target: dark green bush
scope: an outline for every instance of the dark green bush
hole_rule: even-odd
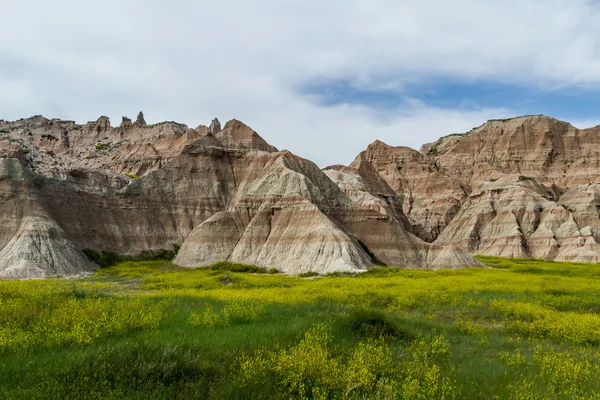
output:
[[[354,333],[361,337],[378,338],[393,338],[406,339],[409,335],[398,328],[394,322],[385,314],[383,312],[371,309],[359,309],[351,313],[348,318],[347,323],[348,328]]]
[[[535,181],[535,179],[531,177],[527,176],[520,175],[522,176],[519,176],[518,180],[521,181]]]
[[[254,265],[245,264],[226,261],[222,261],[213,264],[208,268],[214,271],[226,271],[244,273],[254,273],[263,274],[267,272],[265,269]]]
[[[308,271],[310,272],[306,272],[299,274],[298,273],[298,277],[306,278],[311,277],[319,276],[319,274],[318,273],[313,271]]]
[[[173,244],[173,249],[171,250],[164,249],[152,251],[144,251],[136,256],[125,256],[116,254],[116,253],[103,251],[99,253],[91,249],[87,248],[83,250],[84,254],[88,257],[88,259],[103,268],[113,266],[126,261],[152,261],[163,260],[170,261],[174,259],[180,249],[180,245],[176,244]]]

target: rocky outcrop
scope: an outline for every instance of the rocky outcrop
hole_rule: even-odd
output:
[[[440,169],[430,158],[412,149],[405,147],[391,147],[381,141],[377,141],[368,146],[367,150],[360,154],[354,163],[364,160],[372,164],[377,173],[381,176],[398,195],[403,205],[403,209],[408,218],[416,235],[430,243],[443,231],[449,222],[453,219],[467,195],[465,188],[454,178]]]
[[[270,152],[277,151],[277,149],[269,144],[253,130],[242,122],[234,119],[228,122],[220,132],[215,133],[216,138],[227,148],[236,148],[260,150]]]
[[[455,246],[438,246],[427,243],[410,233],[409,223],[402,210],[402,203],[396,194],[376,172],[371,164],[359,159],[354,162],[352,167],[334,166],[326,168],[325,172],[348,196],[352,202],[352,212],[344,216],[344,224],[352,230],[360,241],[361,245],[378,261],[388,265],[418,268],[457,268],[482,265],[462,249]]]
[[[147,125],[141,112],[134,124],[126,118],[120,127],[113,127],[105,116],[81,126],[71,121],[51,120],[39,116],[0,125],[0,194],[4,206],[0,213],[0,277],[19,278],[65,275],[89,271],[94,267],[81,254],[84,248],[133,255],[144,251],[170,248],[174,243],[183,244],[175,261],[183,266],[196,267],[223,260],[239,261],[281,270],[287,273],[349,271],[365,270],[379,261],[402,267],[423,268],[450,268],[480,265],[463,250],[428,244],[412,235],[409,222],[402,210],[402,200],[370,163],[359,160],[350,167],[322,171],[313,163],[285,151],[280,153],[246,125],[236,120],[229,121],[222,129],[216,119],[209,125],[193,129],[173,122]]]
[[[213,135],[215,135],[222,131],[220,121],[216,118],[214,119],[213,119],[209,127],[208,128],[207,132]]]
[[[148,126],[141,111],[134,122],[125,117],[119,127],[112,127],[107,116],[85,124],[37,116],[13,122],[0,122],[0,277],[15,278],[69,275],[94,269],[82,254],[84,248],[130,255],[183,244],[175,262],[192,268],[223,260],[246,262],[293,273],[309,272],[362,271],[377,263],[413,268],[459,268],[480,265],[471,254],[592,262],[600,261],[600,127],[580,130],[566,123],[542,115],[491,121],[467,133],[450,135],[422,147],[421,151],[374,142],[348,166],[331,166],[322,171],[311,162],[271,146],[252,129],[238,120],[192,128],[171,121]]]
[[[231,166],[236,184],[225,211],[216,214],[199,225],[191,233],[180,250],[175,262],[185,266],[195,266],[208,265],[219,260],[247,262],[292,273],[315,271],[323,272],[342,271],[354,271],[366,268],[371,265],[369,257],[350,233],[336,223],[336,217],[346,212],[349,205],[348,199],[313,163],[295,156],[288,152],[271,153],[249,152],[231,160]],[[218,238],[213,240],[216,233]]]
[[[453,134],[423,146],[419,152],[403,147],[393,147],[380,142],[373,143],[358,158],[368,160],[399,196],[404,196],[403,207],[416,235],[429,242],[445,246],[456,246],[473,254],[483,254],[507,257],[533,258],[593,262],[598,259],[598,241],[600,237],[600,191],[600,127],[580,130],[567,123],[545,116],[527,116],[504,120],[492,120],[464,134]]]
[[[134,124],[139,127],[144,127],[147,125],[142,111],[140,111],[137,116],[136,121]]]

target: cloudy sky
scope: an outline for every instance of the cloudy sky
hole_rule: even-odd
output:
[[[269,143],[313,160],[321,166],[349,162],[374,139],[415,148],[449,133],[466,131],[491,118],[542,113],[566,120],[581,128],[600,124],[600,0],[227,0],[212,1],[200,0],[108,0],[93,2],[77,0],[0,0],[0,119],[13,120],[36,114],[85,122],[106,114],[116,126],[124,114],[133,118],[142,109],[149,123],[171,119],[195,127],[217,117],[223,122],[235,117],[254,127]]]

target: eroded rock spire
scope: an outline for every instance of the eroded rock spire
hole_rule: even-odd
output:
[[[147,124],[144,118],[144,115],[142,111],[140,111],[136,119],[135,125],[140,126],[146,126]]]
[[[213,135],[221,131],[222,130],[220,121],[216,118],[214,119],[213,119],[208,129],[209,133],[213,134]]]

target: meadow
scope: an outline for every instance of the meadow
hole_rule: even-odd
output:
[[[163,399],[186,398],[215,399],[600,399],[600,265],[477,257],[490,268],[432,271],[379,267],[358,275],[339,274],[309,277],[292,277],[241,264],[219,263],[210,268],[182,269],[166,261],[126,261],[81,278],[0,282],[0,399]]]

